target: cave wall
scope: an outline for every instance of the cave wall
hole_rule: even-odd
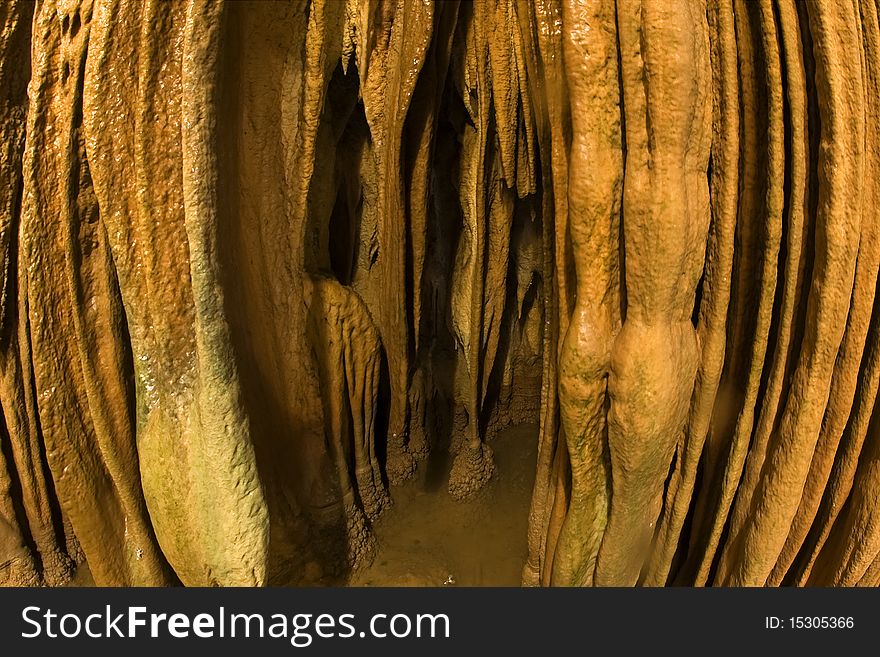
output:
[[[343,583],[377,553],[373,525],[432,451],[453,453],[447,494],[467,501],[496,475],[490,439],[508,424],[535,423],[539,439],[524,585],[877,585],[880,581],[880,410],[880,304],[877,300],[880,230],[880,25],[875,0],[570,0],[430,2],[411,0],[294,0],[283,2],[200,0],[11,0],[0,5],[0,479],[0,583],[63,585],[84,561],[99,585],[238,585]]]

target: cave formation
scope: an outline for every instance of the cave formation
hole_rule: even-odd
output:
[[[880,27],[876,0],[482,0],[434,3],[415,0],[296,0],[281,3],[202,0],[6,0],[0,7],[0,584],[64,586],[84,563],[98,585],[253,585],[310,583],[316,561],[323,582],[347,583],[383,549],[377,533],[403,488],[441,453],[451,455],[440,492],[465,508],[503,477],[492,446],[507,426],[533,426],[533,477],[521,581],[526,585],[879,585],[880,579],[880,300]]]

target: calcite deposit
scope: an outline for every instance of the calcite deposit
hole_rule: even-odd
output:
[[[880,328],[880,24],[876,0],[255,0],[5,0],[0,15],[0,584],[65,586],[80,567],[99,585],[259,585],[350,582],[382,550],[373,529],[393,507],[396,488],[448,452],[440,494],[468,504],[499,476],[491,441],[508,425],[536,425],[537,456],[522,583],[529,586],[800,585],[873,586],[880,584]]]

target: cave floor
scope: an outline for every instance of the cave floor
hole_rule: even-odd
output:
[[[457,503],[446,491],[451,458],[446,452],[432,454],[420,467],[415,479],[391,490],[395,503],[374,526],[380,548],[372,565],[353,576],[350,582],[352,586],[512,586],[520,586],[522,568],[527,555],[527,522],[537,454],[537,425],[526,424],[509,427],[499,432],[490,443],[495,455],[496,473],[489,485],[472,500]]]

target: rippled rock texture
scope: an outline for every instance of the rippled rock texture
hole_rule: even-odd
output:
[[[0,11],[0,584],[62,585],[86,561],[98,585],[255,585],[345,580],[376,554],[373,525],[433,449],[453,452],[447,494],[467,500],[496,476],[490,437],[512,422],[541,422],[523,582],[528,585],[880,585],[880,300],[880,24],[875,0],[473,0],[294,0],[286,3],[203,0],[7,0]]]

